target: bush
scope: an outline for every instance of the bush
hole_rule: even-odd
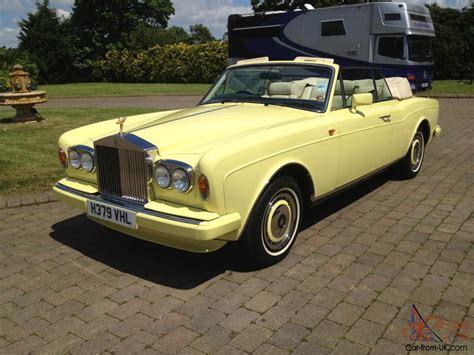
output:
[[[474,43],[472,39],[474,35],[474,28],[472,25],[474,18],[474,7],[466,8],[460,10],[449,8],[441,8],[435,4],[429,6],[436,34],[433,45],[434,60],[435,64],[434,69],[434,75],[435,79],[461,79],[465,78],[472,79],[474,72]]]
[[[105,59],[95,61],[93,67],[93,74],[99,80],[117,82],[162,82],[185,83],[209,83],[214,81],[220,73],[227,65],[227,43],[215,41],[203,44],[187,44],[181,43],[164,46],[155,46],[132,55],[127,49],[121,50],[112,50],[106,53]]]
[[[18,49],[8,48],[0,48],[0,92],[5,91],[11,90],[10,79],[8,75],[12,68],[15,64],[19,64],[23,66],[24,70],[28,72],[30,76],[32,83],[31,89],[36,89],[38,82],[39,71],[37,66],[31,59],[27,53]]]

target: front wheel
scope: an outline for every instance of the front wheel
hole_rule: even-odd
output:
[[[282,177],[272,182],[265,190],[255,205],[241,239],[241,244],[247,257],[251,258],[250,262],[257,266],[265,266],[273,264],[283,259],[289,252],[295,240],[301,219],[302,211],[302,197],[300,189],[296,181],[292,178],[286,177]]]
[[[417,175],[421,168],[423,161],[425,149],[425,143],[424,136],[421,130],[419,128],[413,138],[410,144],[409,150],[404,158],[399,162],[398,167],[398,175],[403,179],[408,179],[413,178]]]

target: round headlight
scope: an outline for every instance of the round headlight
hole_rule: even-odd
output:
[[[69,153],[69,162],[72,167],[76,169],[79,169],[81,166],[81,158],[79,153],[75,150],[70,150]]]
[[[189,190],[190,186],[190,179],[188,174],[182,169],[181,168],[177,168],[173,173],[173,184],[176,190],[180,192],[186,192]]]
[[[81,156],[81,166],[84,170],[88,172],[92,172],[94,169],[94,164],[93,157],[87,152],[83,152]]]
[[[169,170],[166,166],[162,165],[158,165],[155,170],[154,172],[155,182],[156,182],[158,186],[165,189],[171,186],[171,174]]]

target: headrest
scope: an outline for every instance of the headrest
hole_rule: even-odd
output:
[[[273,82],[268,86],[269,95],[291,95],[291,83],[287,82]]]
[[[344,89],[345,95],[351,95],[353,94],[355,89],[356,83],[355,81],[347,80],[343,80]],[[336,84],[335,93],[337,95],[341,95],[341,88],[339,82],[337,86]]]
[[[301,97],[306,87],[311,86],[316,86],[318,82],[318,78],[304,78],[306,79],[296,80],[292,82],[291,91],[291,95],[297,97]]]

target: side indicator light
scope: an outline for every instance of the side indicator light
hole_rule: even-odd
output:
[[[209,185],[207,177],[204,175],[200,175],[199,179],[198,180],[198,185],[201,197],[204,200],[208,200],[209,196]]]
[[[58,151],[58,157],[61,164],[64,168],[67,168],[67,163],[68,165],[67,158],[65,151],[63,149],[59,148]]]

